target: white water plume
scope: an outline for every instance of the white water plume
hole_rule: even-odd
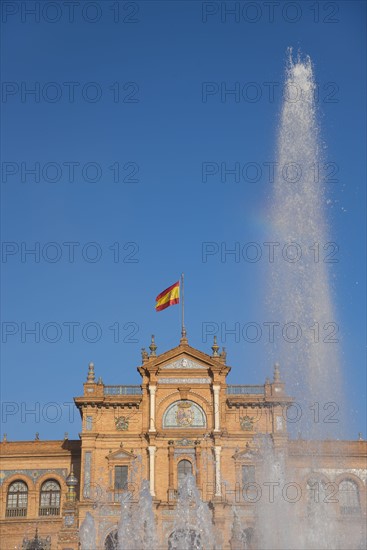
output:
[[[286,75],[285,91],[277,143],[277,166],[271,210],[271,217],[274,230],[272,241],[279,243],[282,252],[270,266],[268,310],[274,320],[279,323],[282,331],[273,359],[280,360],[288,391],[302,407],[302,417],[295,429],[301,430],[306,437],[340,437],[343,408],[339,351],[340,341],[340,331],[332,298],[330,269],[334,264],[327,261],[335,259],[336,244],[331,244],[325,213],[325,184],[323,173],[325,164],[320,143],[315,94],[316,87],[311,59],[293,61],[291,50]]]

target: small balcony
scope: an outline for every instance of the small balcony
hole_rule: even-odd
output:
[[[7,508],[6,511],[6,517],[26,517],[27,515],[27,508]]]
[[[264,395],[265,390],[264,389],[264,385],[228,385],[226,389],[227,396],[228,395]]]
[[[354,515],[359,515],[360,513],[360,507],[358,506],[340,506],[340,511],[341,515],[347,516]]]
[[[39,510],[39,516],[59,516],[60,514],[60,507],[40,507]]]
[[[136,489],[135,485],[128,483],[124,489],[119,490],[115,489],[108,492],[107,499],[110,502],[115,503],[119,503],[131,501],[138,496],[134,494]]]
[[[134,385],[115,385],[113,386],[109,385],[105,385],[104,388],[104,394],[107,395],[142,395],[142,391],[141,386]]]

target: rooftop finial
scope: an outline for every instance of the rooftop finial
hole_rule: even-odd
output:
[[[217,343],[217,338],[218,337],[214,336],[214,339],[212,348],[211,348],[213,352],[213,357],[218,357],[219,355],[218,353],[219,347]]]
[[[156,351],[157,347],[155,343],[155,338],[153,334],[151,337],[151,343],[149,347],[150,351],[150,356],[156,356]]]
[[[224,364],[226,364],[226,360],[227,356],[226,348],[224,347],[222,347],[222,352],[220,354],[221,359]]]
[[[274,372],[273,381],[276,382],[280,382],[280,372],[279,363],[275,363],[274,366]]]
[[[95,381],[94,363],[90,361],[88,369],[87,382],[90,383],[94,383]]]
[[[181,335],[180,344],[187,344],[188,342],[187,336],[187,332],[185,326],[182,326]]]

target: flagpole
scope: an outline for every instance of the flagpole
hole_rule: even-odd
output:
[[[185,340],[186,342],[186,330],[184,320],[184,273],[182,273],[181,276],[181,294],[182,298],[181,303],[181,341]]]

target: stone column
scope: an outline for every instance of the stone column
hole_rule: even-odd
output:
[[[150,423],[149,432],[154,432],[156,431],[155,424],[155,400],[156,386],[149,385],[150,399]]]
[[[168,453],[169,457],[169,489],[173,489],[174,487],[174,448],[173,441],[169,441]]]
[[[156,447],[154,446],[148,446],[149,456],[149,470],[150,488],[150,492],[152,496],[155,496],[155,457]]]
[[[197,443],[195,446],[195,450],[196,468],[197,469],[196,476],[196,483],[199,490],[201,491],[201,449]]]
[[[168,443],[168,458],[169,462],[168,473],[168,499],[169,501],[173,501],[175,497],[174,482],[174,443],[171,439]]]
[[[214,431],[216,432],[220,431],[220,413],[219,396],[220,386],[218,385],[213,385],[214,401]]]
[[[221,496],[221,446],[214,446],[215,460],[215,496]]]

